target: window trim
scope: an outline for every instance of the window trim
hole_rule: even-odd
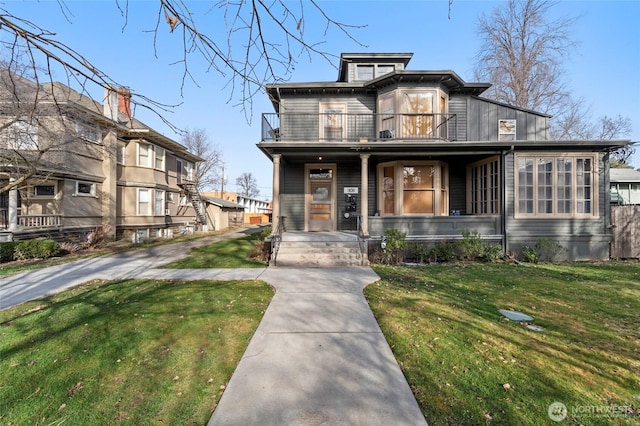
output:
[[[162,147],[158,146],[154,146],[154,168],[158,170],[165,171],[166,169],[166,149]],[[159,159],[158,154],[160,150],[162,153],[161,157]],[[158,161],[160,161],[161,162],[160,167],[158,167]]]
[[[448,164],[442,161],[408,160],[397,160],[399,161],[384,162],[377,165],[376,175],[377,187],[377,210],[381,217],[400,217],[449,216],[449,173]],[[432,167],[434,171],[433,182],[433,187],[430,191],[433,195],[433,213],[404,213],[404,184],[403,171],[405,167],[415,167],[417,166],[428,166]],[[384,213],[384,169],[388,167],[393,167],[394,171],[394,214]]]
[[[567,218],[596,219],[600,217],[599,182],[600,158],[597,153],[585,153],[561,154],[541,152],[532,152],[530,153],[515,153],[514,158],[513,170],[514,176],[514,218],[527,218],[550,219]],[[553,164],[552,173],[552,213],[538,213],[538,178],[537,168],[533,173],[533,213],[521,213],[519,210],[520,192],[519,159],[532,159],[536,162],[540,159],[551,159]],[[558,181],[557,160],[561,159],[570,159],[572,163],[571,176],[571,213],[558,213],[557,198]],[[590,188],[591,186],[591,213],[577,213],[578,197],[578,184],[576,178],[577,174],[576,161],[588,159],[592,162],[592,168],[590,173],[591,179]]]
[[[153,144],[146,142],[142,141],[138,141],[136,149],[136,165],[140,167],[152,168],[152,161],[155,157],[155,151],[153,148]],[[147,156],[147,164],[142,164],[140,160],[141,160],[140,153],[140,149],[142,145],[146,145],[148,147]]]
[[[75,183],[75,191],[73,195],[73,196],[88,197],[92,197],[97,198],[97,186],[95,182],[80,181],[76,180]],[[78,187],[82,184],[89,185],[90,187],[90,193],[80,192]]]
[[[150,199],[151,201],[151,195],[150,193],[152,190],[148,188],[136,188],[136,216],[152,216],[151,209],[152,205]],[[146,193],[148,198],[146,202],[148,205],[147,211],[143,213],[140,208],[141,201],[140,200],[140,195],[143,191]]]
[[[500,214],[501,206],[502,184],[500,162],[500,158],[497,154],[479,161],[472,163],[467,166],[467,190],[466,213],[472,215],[496,215]],[[485,175],[484,200],[474,202],[473,169],[480,168],[486,165],[488,173]],[[495,174],[496,183],[495,192],[495,197],[494,199],[491,183],[492,183],[491,164],[496,163]],[[484,204],[486,212],[474,211],[474,205],[481,205]],[[495,212],[491,212],[489,206],[495,206]],[[480,191],[478,188],[476,191]]]
[[[33,191],[32,196],[33,198],[44,199],[55,199],[58,193],[57,182],[52,182],[54,183],[50,183],[35,185],[33,185]],[[40,187],[53,187],[53,194],[51,195],[48,194],[44,195],[39,195],[37,189]]]
[[[154,201],[153,212],[155,216],[164,216],[166,208],[166,200],[165,196],[167,191],[156,189],[154,191]],[[159,194],[162,196],[158,199]]]

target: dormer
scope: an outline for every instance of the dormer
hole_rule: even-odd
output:
[[[405,69],[413,55],[412,53],[342,53],[340,60],[338,82],[345,82],[349,83],[366,82],[396,71],[401,71]]]

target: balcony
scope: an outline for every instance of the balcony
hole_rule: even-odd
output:
[[[392,140],[407,141],[457,141],[457,116],[453,114],[383,114],[315,113],[263,113],[262,118],[262,142],[269,142],[281,141],[286,142],[388,142]]]

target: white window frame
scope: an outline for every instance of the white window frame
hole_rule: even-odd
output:
[[[21,119],[12,123],[9,128],[7,144],[7,148],[17,151],[29,151],[38,150],[38,138],[37,125],[35,125],[29,121]]]
[[[82,139],[96,144],[101,142],[102,135],[99,129],[87,123],[81,122],[76,122],[76,133],[78,137]]]
[[[153,163],[152,162],[155,157],[153,145],[147,142],[137,142],[136,162],[138,166],[143,167],[151,168]],[[141,148],[144,144],[147,148],[146,164],[141,163]]]
[[[600,213],[598,177],[599,173],[599,157],[596,153],[573,154],[533,153],[522,153],[514,155],[514,217],[519,218],[598,218]],[[557,166],[558,160],[571,161],[571,168],[570,199],[571,211],[567,213],[558,211],[558,191],[559,187],[558,180],[558,170]],[[523,188],[520,187],[520,171],[519,166],[520,160],[534,160],[531,185],[527,186],[532,188],[532,212],[521,212],[520,205],[521,198],[520,193]],[[581,185],[578,181],[578,172],[577,163],[581,160],[587,160],[591,161],[590,180],[590,185]],[[551,160],[551,181],[542,186],[539,182],[539,171],[537,166],[539,162]],[[551,212],[541,212],[539,203],[548,198],[541,198],[540,190],[545,186],[551,187]],[[589,198],[577,196],[585,186],[590,187]],[[590,212],[584,213],[580,211],[585,202],[590,203]]]
[[[33,186],[33,198],[47,199],[51,199],[56,197],[58,192],[57,188],[57,184],[55,182],[51,183],[45,183]],[[38,194],[38,188],[42,188],[40,187],[52,187],[53,189],[53,194],[44,194],[42,195]]]
[[[75,191],[73,195],[75,196],[88,197],[97,197],[97,190],[96,183],[92,182],[80,181],[75,181]],[[81,185],[89,185],[90,191],[89,193],[84,192],[80,192],[80,189],[79,191]]]
[[[155,190],[154,191],[154,215],[158,216],[165,215],[165,192],[166,191],[157,189]]]
[[[166,150],[163,148],[158,146],[154,146],[154,168],[160,170],[165,171],[166,157]]]
[[[449,194],[448,164],[438,161],[419,161],[405,160],[401,161],[386,162],[378,164],[377,168],[378,194],[378,204],[377,209],[380,215],[389,217],[396,216],[449,216]],[[432,193],[433,197],[433,213],[404,213],[404,195],[405,193],[403,172],[406,167],[417,167],[427,166],[432,167],[433,173],[433,179],[432,188],[423,190]],[[393,167],[394,171],[393,183],[394,205],[394,213],[385,213],[384,208],[384,169],[388,167]]]
[[[152,206],[151,199],[151,194],[152,190],[145,188],[137,188],[136,193],[137,191],[136,200],[136,212],[137,216],[151,216],[151,210]],[[143,203],[147,205],[146,211],[142,211],[141,206]],[[141,201],[141,198],[146,198],[146,201]],[[144,197],[141,195],[145,193]]]

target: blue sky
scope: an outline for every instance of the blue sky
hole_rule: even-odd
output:
[[[150,98],[166,104],[181,104],[166,116],[179,128],[205,129],[211,142],[222,149],[229,191],[235,189],[235,178],[250,171],[257,179],[262,198],[271,198],[272,163],[255,147],[260,138],[260,113],[273,111],[265,95],[259,93],[254,102],[252,123],[248,124],[242,111],[236,106],[224,79],[195,60],[189,67],[196,83],[187,80],[182,88],[182,67],[170,64],[182,58],[182,47],[177,33],[170,34],[165,23],[161,23],[155,50],[152,30],[158,17],[158,2],[154,0],[129,0],[129,14],[126,23],[114,0],[66,0],[68,11],[66,19],[57,1],[3,0],[0,6],[17,16],[30,20],[41,27],[56,33],[56,38],[82,54],[117,81]],[[410,52],[414,54],[408,68],[418,70],[453,70],[466,81],[473,81],[474,59],[481,47],[476,31],[476,21],[482,13],[488,14],[506,1],[454,1],[449,20],[447,0],[379,1],[353,0],[318,1],[328,15],[340,22],[365,26],[351,31],[352,36],[367,47],[361,46],[334,30],[324,33],[325,28],[318,16],[310,13],[311,5],[306,1],[305,35],[309,41],[322,43],[322,49],[338,56],[342,52]],[[579,44],[574,54],[564,60],[565,78],[574,95],[584,99],[594,117],[623,115],[632,119],[633,129],[630,139],[640,142],[640,1],[575,1],[561,1],[552,8],[550,17],[580,16],[573,27],[572,36]],[[290,81],[336,81],[338,60],[330,63],[319,57],[300,57]],[[137,117],[152,127],[177,140],[181,139],[152,114],[139,110]],[[215,1],[184,1],[195,13],[206,12]],[[226,39],[223,27],[211,25],[213,11],[200,22],[208,22],[205,33],[214,28],[223,43]],[[640,167],[640,146],[632,161],[635,168]],[[95,98],[100,99],[102,91],[96,90]],[[294,8],[298,2],[286,2]]]

